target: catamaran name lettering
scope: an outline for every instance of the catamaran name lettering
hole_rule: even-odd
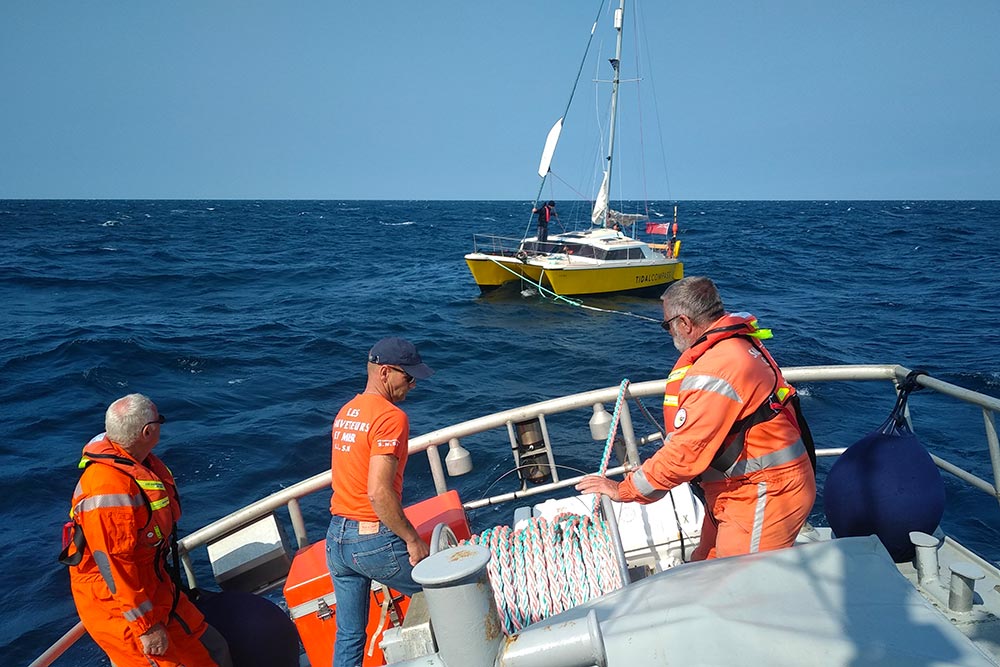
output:
[[[659,273],[636,276],[636,284],[643,284],[659,282],[669,277],[670,273],[665,271]]]

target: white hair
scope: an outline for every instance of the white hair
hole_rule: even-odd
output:
[[[105,430],[109,439],[125,447],[130,447],[137,443],[146,424],[155,420],[156,408],[152,400],[142,394],[135,393],[119,398],[108,407],[105,417]]]

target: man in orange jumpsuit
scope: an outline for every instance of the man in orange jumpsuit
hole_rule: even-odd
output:
[[[814,451],[803,440],[794,392],[759,339],[770,337],[770,331],[757,329],[756,318],[748,314],[727,314],[714,283],[705,277],[689,277],[672,284],[663,295],[664,329],[670,333],[681,355],[668,377],[664,399],[665,439],[660,449],[620,483],[598,476],[587,476],[576,487],[578,491],[602,493],[617,501],[653,502],[684,481],[695,481],[703,489],[707,508],[700,543],[691,560],[739,555],[790,546],[806,521],[815,499]]]
[[[228,647],[221,635],[206,623],[204,617],[172,579],[167,559],[181,508],[171,471],[151,451],[159,442],[161,426],[166,420],[147,396],[135,393],[114,401],[106,412],[105,431],[86,444],[80,466],[84,470],[71,500],[72,538],[59,559],[69,566],[72,592],[79,616],[88,632],[116,667],[227,667],[231,665]]]

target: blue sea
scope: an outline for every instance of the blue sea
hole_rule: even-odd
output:
[[[329,425],[340,405],[362,388],[366,351],[376,339],[393,334],[413,339],[437,374],[417,386],[406,402],[413,436],[483,413],[581,390],[664,377],[677,356],[659,325],[624,313],[659,319],[658,300],[629,297],[584,299],[606,313],[508,291],[481,297],[462,260],[477,232],[519,237],[531,226],[530,202],[338,201],[155,201],[0,201],[0,509],[1,652],[4,664],[26,664],[76,622],[66,572],[56,561],[81,447],[103,428],[103,412],[110,401],[132,391],[149,394],[167,418],[158,450],[179,480],[184,502],[182,534],[329,466]],[[687,275],[708,275],[718,283],[728,309],[752,311],[775,334],[768,346],[782,365],[896,362],[978,391],[1000,396],[1000,239],[1000,202],[892,201],[748,202],[679,202],[679,235]],[[883,386],[843,413],[845,393],[817,385],[803,388],[804,405],[820,447],[845,446],[877,426],[893,406]],[[954,405],[921,422],[920,395],[913,396],[915,428],[923,441],[987,479],[992,479],[980,414]],[[947,479],[950,506],[943,527],[993,561],[1000,560],[1000,509],[995,501]],[[466,500],[477,498],[512,465],[506,440],[500,436],[488,451],[473,451],[478,469],[456,485]],[[434,492],[425,456],[414,456],[407,471],[407,502]],[[598,462],[600,445],[590,441],[584,418],[565,441],[579,462]],[[312,538],[322,538],[326,497],[304,504]],[[107,664],[88,640],[57,664]],[[654,218],[670,222],[674,202],[653,202]],[[511,477],[492,487],[493,493],[513,489]],[[572,206],[559,204],[563,222]]]

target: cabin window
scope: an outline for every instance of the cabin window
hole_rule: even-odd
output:
[[[642,259],[644,256],[641,247],[633,247],[616,249],[607,251],[606,259],[611,260],[623,260]]]

